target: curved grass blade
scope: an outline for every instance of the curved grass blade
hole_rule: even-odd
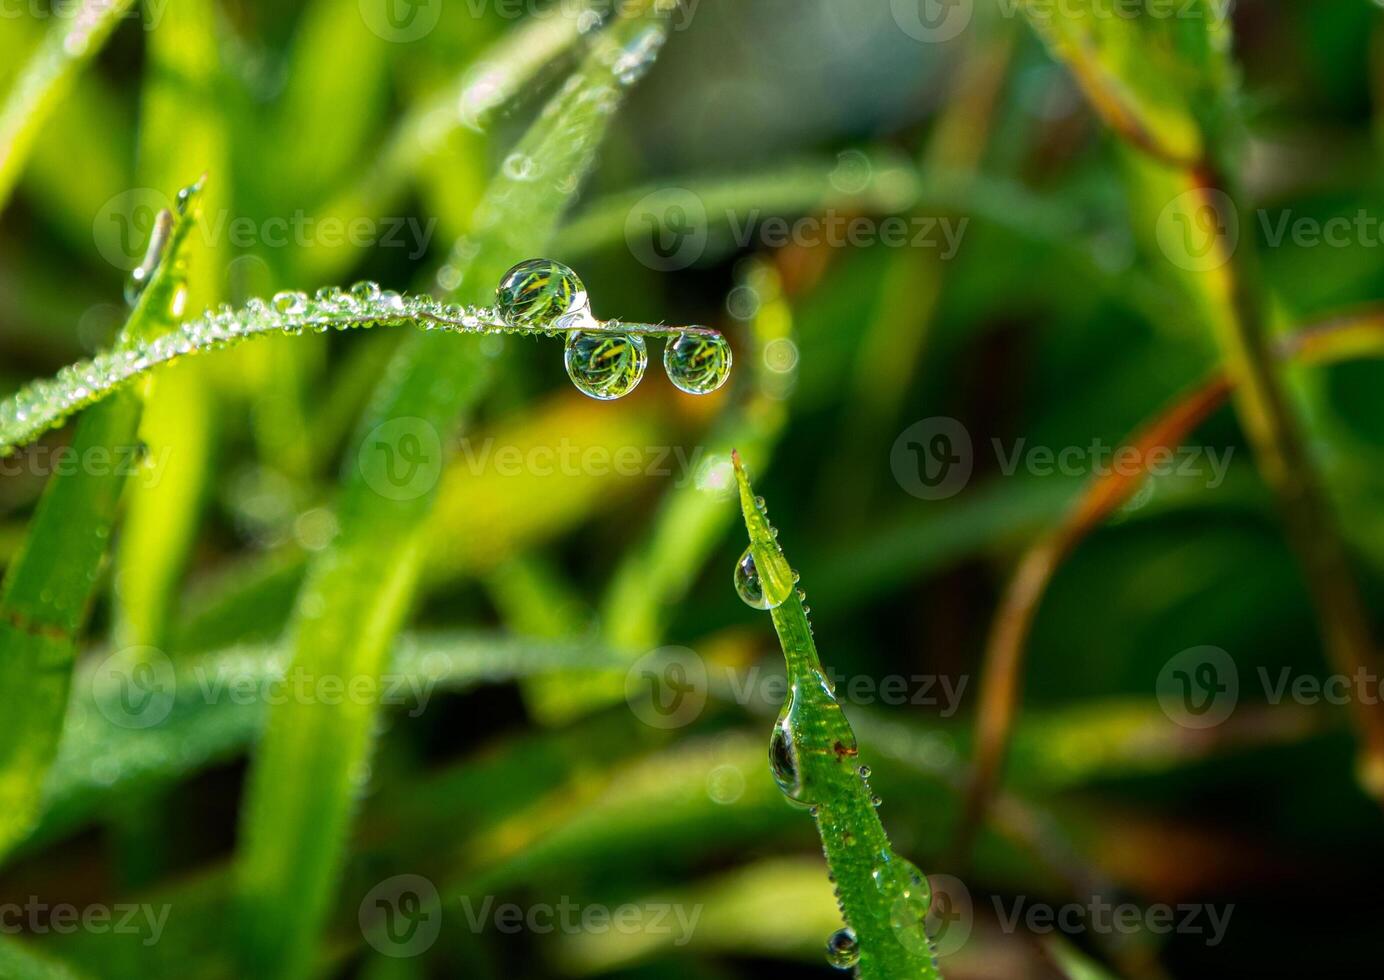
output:
[[[374,283],[357,283],[349,293],[333,288],[320,290],[313,300],[300,293],[280,293],[271,303],[252,299],[239,311],[226,307],[205,313],[173,330],[63,368],[53,379],[32,383],[0,404],[0,455],[8,454],[70,418],[75,413],[98,402],[159,367],[191,355],[224,349],[257,337],[414,324],[424,330],[457,333],[533,333],[504,323],[498,312],[490,308],[443,303],[430,297],[381,292]],[[674,337],[681,333],[718,335],[716,331],[700,327],[617,322],[621,332],[643,336]],[[581,325],[547,329],[549,336],[588,328]]]
[[[15,82],[0,111],[0,209],[4,206],[46,120],[67,93],[77,73],[98,53],[113,30],[133,6],[133,0],[83,0],[79,8],[65,16],[53,18],[53,27]]]
[[[1169,162],[1188,164],[1200,163],[1208,150],[1203,134],[1204,118],[1218,109],[1224,99],[1229,70],[1225,57],[1229,47],[1228,4],[1214,0],[1153,0],[1134,17],[1118,9],[1121,0],[1077,0],[1059,7],[1041,0],[1022,0],[1021,5],[1031,24],[1059,60],[1066,62],[1089,101],[1110,127],[1141,150]]]
[[[242,817],[243,847],[238,869],[243,968],[257,976],[298,977],[310,972],[339,870],[358,785],[373,744],[374,705],[321,706],[288,702],[273,709],[253,767]],[[566,206],[579,187],[623,93],[642,75],[666,35],[667,0],[623,6],[622,16],[593,39],[591,54],[514,150],[545,165],[544,180],[519,180],[502,174],[494,180],[479,208],[473,234],[458,246],[439,280],[473,302],[486,296],[510,264],[543,252]],[[290,631],[293,664],[310,672],[377,679],[393,638],[404,621],[417,586],[437,484],[403,500],[381,494],[373,488],[390,485],[387,460],[366,453],[348,478],[339,510],[340,536],[310,569]],[[361,443],[373,426],[404,418],[430,427],[445,447],[488,381],[485,359],[475,350],[459,351],[423,336],[401,350],[377,396],[371,420],[362,427]]]
[[[941,976],[925,923],[930,897],[927,881],[916,867],[895,853],[881,823],[867,779],[868,770],[859,765],[857,741],[819,661],[801,592],[795,589],[794,576],[771,528],[761,499],[756,498],[737,453],[732,455],[741,506],[764,601],[770,604],[772,617],[786,659],[790,692],[770,741],[770,767],[780,788],[790,800],[812,808],[844,921],[858,950],[857,975],[864,980],[918,977],[933,980]]]
[[[1037,610],[1058,568],[1080,543],[1138,491],[1152,467],[1145,464],[1152,454],[1175,450],[1196,427],[1227,402],[1233,386],[1226,373],[1219,373],[1177,399],[1129,439],[1136,465],[1101,475],[1091,481],[1059,525],[1026,550],[1010,580],[995,617],[983,660],[980,702],[975,725],[975,750],[964,815],[958,829],[958,850],[964,854],[984,820],[1000,779],[1016,718],[1029,636]],[[1384,309],[1376,308],[1340,316],[1307,328],[1279,345],[1278,357],[1310,364],[1326,364],[1362,356],[1384,357]]]
[[[1060,59],[1066,62],[1106,120],[1140,152],[1128,154],[1127,195],[1136,214],[1153,206],[1166,207],[1176,222],[1211,216],[1194,246],[1210,263],[1175,262],[1204,329],[1215,341],[1234,384],[1236,413],[1250,441],[1259,472],[1278,500],[1286,537],[1298,561],[1317,617],[1320,641],[1329,660],[1341,674],[1380,673],[1381,659],[1356,573],[1290,390],[1276,370],[1268,334],[1267,294],[1260,277],[1254,238],[1242,216],[1251,214],[1234,176],[1243,160],[1229,55],[1228,7],[1209,0],[1194,0],[1183,15],[1169,18],[1163,4],[1131,18],[1111,17],[1110,0],[1084,0],[1088,7],[1055,12],[1029,0],[1024,9]],[[1377,801],[1384,804],[1384,704],[1367,705],[1352,701],[1358,744],[1357,781]],[[1134,94],[1132,105],[1154,110],[1165,94],[1173,113],[1146,112],[1131,125],[1129,114],[1121,112],[1120,95]]]
[[[215,450],[215,392],[205,364],[195,363],[172,369],[146,388],[139,436],[156,468],[149,479],[132,482],[113,563],[118,582],[115,634],[119,645],[166,646],[168,611],[194,539]],[[214,4],[209,0],[179,0],[162,13],[146,41],[147,70],[141,106],[139,183],[146,187],[174,186],[199,171],[226,172],[228,155],[225,113],[217,100],[220,65]],[[217,284],[227,259],[225,245],[197,236],[187,244],[187,302],[190,309],[208,308],[220,298]],[[225,207],[231,184],[224,178],[203,190],[203,209],[213,215]]]
[[[85,416],[69,448],[80,465],[70,472],[54,474],[41,498],[22,551],[8,567],[0,590],[0,689],[8,693],[9,715],[0,737],[0,857],[22,836],[37,816],[41,789],[57,746],[70,685],[77,635],[86,619],[124,485],[127,467],[110,465],[115,460],[134,457],[142,402],[132,392],[125,392]],[[178,219],[164,211],[147,260],[147,285],[123,331],[121,344],[137,345],[139,339],[168,325],[185,285],[184,248],[200,213],[199,186],[183,194]]]

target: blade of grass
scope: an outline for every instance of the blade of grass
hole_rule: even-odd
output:
[[[110,462],[134,456],[141,404],[134,392],[124,392],[88,413],[77,428],[71,450],[79,464],[72,472],[53,475],[38,506],[22,552],[7,569],[0,593],[0,689],[10,693],[11,712],[0,738],[0,857],[25,833],[37,815],[42,785],[56,750],[71,679],[77,636],[89,611],[128,469]],[[176,220],[166,214],[163,226],[166,235],[144,292],[122,333],[122,343],[134,344],[136,339],[167,325],[185,283],[184,249],[201,209],[198,190],[185,199],[183,212]]]
[[[188,362],[169,369],[148,385],[140,435],[157,467],[156,478],[131,484],[115,566],[118,582],[117,645],[166,646],[169,607],[195,534],[214,449],[214,389],[204,364]],[[166,9],[148,38],[146,57],[149,67],[142,105],[140,181],[146,187],[177,186],[192,175],[211,169],[220,177],[205,192],[203,209],[214,214],[225,208],[230,184],[225,173],[228,154],[223,115],[216,99],[220,74],[215,12],[209,0],[179,0]],[[224,249],[195,235],[188,248],[187,301],[193,309],[208,308],[219,299],[217,283],[225,263]]]
[[[1135,464],[1094,478],[1057,527],[1034,543],[1018,562],[997,611],[983,660],[980,700],[975,723],[975,748],[964,816],[958,828],[957,852],[967,854],[974,835],[981,826],[1000,780],[1017,712],[1025,666],[1027,642],[1037,610],[1058,568],[1080,543],[1139,491],[1151,468],[1146,464],[1152,454],[1175,450],[1199,424],[1224,405],[1232,390],[1232,381],[1220,372],[1177,399],[1128,440]],[[1384,357],[1384,307],[1345,314],[1307,328],[1278,345],[1279,356],[1311,364],[1326,364],[1362,356]]]
[[[242,965],[257,976],[296,977],[309,973],[339,868],[360,774],[369,757],[375,713],[372,705],[327,707],[290,701],[273,709],[252,770],[242,821],[242,847],[238,870],[240,916],[243,927]],[[624,15],[594,40],[592,53],[515,150],[546,168],[540,182],[498,176],[482,203],[472,235],[455,252],[449,274],[460,278],[461,297],[475,301],[487,296],[511,263],[541,253],[586,171],[624,90],[647,64],[650,41],[662,40],[669,3],[626,6]],[[378,493],[386,464],[368,455],[347,479],[339,510],[341,536],[310,569],[289,635],[293,664],[310,672],[377,679],[389,644],[405,619],[419,576],[429,512],[437,490],[399,501]],[[480,352],[420,336],[399,354],[377,399],[373,421],[417,419],[435,433],[450,435],[483,389],[488,372]]]
[[[223,307],[186,322],[174,330],[154,332],[115,350],[63,368],[53,379],[32,383],[0,404],[0,456],[7,455],[90,405],[98,403],[158,368],[194,354],[220,350],[254,338],[386,326],[419,325],[424,331],[463,334],[534,333],[503,323],[498,312],[490,308],[442,304],[430,298],[380,291],[375,283],[357,283],[349,295],[335,289],[320,291],[315,301],[301,294],[277,294],[273,306],[255,298],[238,311]],[[703,327],[618,322],[622,332],[644,336],[672,337],[682,333],[716,335],[716,331]],[[580,325],[555,326],[545,333],[555,335],[582,329]],[[460,349],[451,341],[443,341],[438,350],[454,354]]]
[[[1229,50],[1228,7],[1209,0],[1193,0],[1177,18],[1144,9],[1137,17],[1114,16],[1107,0],[1085,0],[1089,6],[1054,12],[1030,0],[1023,9],[1058,57],[1067,63],[1097,110],[1138,152],[1129,154],[1130,198],[1159,199],[1190,228],[1204,229],[1198,251],[1204,248],[1208,262],[1176,262],[1234,384],[1236,412],[1253,448],[1261,476],[1278,499],[1289,543],[1295,552],[1316,611],[1325,654],[1342,675],[1379,674],[1383,668],[1356,578],[1315,462],[1306,447],[1298,414],[1275,366],[1267,335],[1267,304],[1259,277],[1253,229],[1239,217],[1250,213],[1232,174],[1242,157]],[[1359,741],[1358,779],[1367,793],[1384,804],[1384,704],[1352,699],[1351,710]]]
[[[865,770],[859,766],[856,738],[823,671],[800,592],[767,517],[762,500],[756,498],[738,455],[732,454],[741,505],[760,588],[771,613],[787,663],[790,692],[770,742],[771,768],[786,796],[812,808],[843,918],[859,954],[855,974],[863,980],[912,977],[939,978],[934,949],[924,927],[930,893],[922,873],[894,852],[877,813]]]
[[[0,111],[0,210],[4,207],[33,146],[46,121],[69,91],[77,74],[100,50],[113,30],[132,8],[134,0],[83,0],[79,7],[62,17],[54,17],[48,35],[15,82]]]

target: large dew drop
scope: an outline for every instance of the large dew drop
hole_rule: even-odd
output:
[[[585,286],[573,270],[558,262],[541,258],[524,261],[513,267],[502,279],[497,291],[497,308],[504,322],[513,328],[542,330],[556,327],[562,318],[588,311],[589,301]]]
[[[766,592],[751,549],[747,548],[736,563],[734,574],[734,584],[738,595],[750,607],[761,610],[769,610],[783,603],[773,602]]]
[[[848,927],[844,927],[831,934],[826,943],[826,954],[829,964],[837,969],[846,970],[856,965],[860,958],[860,951],[855,932]]]
[[[645,342],[641,336],[599,331],[575,331],[567,337],[564,358],[565,366],[574,385],[586,395],[601,400],[614,400],[626,395],[637,387],[643,377],[647,364],[647,350]]]
[[[918,953],[931,953],[926,927],[926,918],[931,905],[931,887],[923,873],[912,863],[890,851],[884,855],[881,864],[872,873],[877,887],[885,898],[890,900],[890,924],[899,942],[912,951]]]
[[[720,388],[729,377],[732,361],[731,349],[723,336],[683,333],[664,347],[664,368],[671,382],[682,391],[695,395],[709,394]]]

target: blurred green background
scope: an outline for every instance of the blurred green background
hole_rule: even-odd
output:
[[[768,618],[737,600],[730,573],[745,543],[725,461],[732,446],[745,456],[811,603],[817,643],[860,739],[895,847],[947,885],[936,934],[946,977],[1377,976],[1381,813],[1360,784],[1347,700],[1379,705],[1382,677],[1368,674],[1341,699],[1311,693],[1339,671],[1325,657],[1310,596],[1233,409],[1222,407],[1188,437],[1173,472],[1148,480],[1064,560],[1034,615],[1002,793],[981,826],[962,816],[988,641],[1006,587],[1027,548],[1057,527],[1112,450],[1214,370],[1220,356],[1187,285],[1200,226],[1174,227],[1134,161],[1011,4],[817,0],[702,0],[677,7],[659,59],[633,58],[628,95],[585,160],[556,165],[515,148],[609,27],[586,5],[460,0],[155,0],[131,9],[44,117],[0,218],[0,384],[8,391],[113,344],[127,313],[122,293],[162,205],[206,172],[205,216],[189,247],[189,308],[364,279],[444,295],[490,264],[487,207],[514,232],[563,220],[544,253],[577,269],[600,316],[719,327],[737,362],[727,388],[701,400],[677,393],[654,367],[634,395],[609,405],[581,397],[564,378],[559,340],[457,337],[489,377],[461,431],[441,431],[416,483],[370,486],[383,498],[435,500],[410,539],[420,555],[393,672],[427,694],[382,708],[369,764],[353,773],[350,835],[320,928],[306,931],[314,971],[337,977],[827,977],[823,940],[840,924],[812,821],[778,795],[765,760],[783,664]],[[410,330],[270,339],[175,366],[147,385],[139,465],[95,589],[66,724],[36,822],[0,865],[0,974],[7,976],[248,976],[235,878],[250,757],[270,705],[207,680],[240,676],[257,692],[287,625],[314,614],[304,579],[352,528],[338,485],[372,478],[359,458],[372,399]],[[1256,260],[1272,330],[1287,334],[1384,297],[1383,19],[1376,3],[1241,0],[1230,22],[1239,72],[1238,232]],[[1375,631],[1384,621],[1384,367],[1363,356],[1285,373]],[[70,427],[0,464],[0,561],[12,562]],[[0,91],[10,92],[46,37],[71,28],[70,3],[0,3]],[[166,709],[137,723],[102,677],[112,653],[133,647],[169,682]],[[558,908],[699,910],[695,926],[563,927]],[[691,684],[691,707],[671,717],[651,708],[648,678]],[[1178,683],[1202,684],[1226,715],[1207,727],[1178,706]],[[57,907],[133,911],[129,929],[63,925]],[[495,917],[501,905],[559,914],[515,928]],[[321,792],[309,757],[283,796]],[[1099,913],[1102,904],[1128,910],[1127,929]]]

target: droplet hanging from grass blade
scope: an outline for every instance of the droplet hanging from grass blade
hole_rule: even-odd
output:
[[[664,368],[671,382],[679,389],[689,394],[702,395],[711,393],[722,387],[729,376],[732,363],[731,349],[723,336],[717,335],[683,333],[664,347]]]
[[[826,953],[829,964],[837,969],[844,970],[850,969],[858,963],[860,958],[860,950],[854,931],[847,927],[843,927],[835,932],[829,937],[826,944]]]
[[[600,400],[614,400],[625,396],[635,389],[643,378],[647,364],[647,349],[643,338],[636,335],[595,331],[576,331],[567,337],[564,354],[564,362],[569,376],[575,386],[587,396]]]

